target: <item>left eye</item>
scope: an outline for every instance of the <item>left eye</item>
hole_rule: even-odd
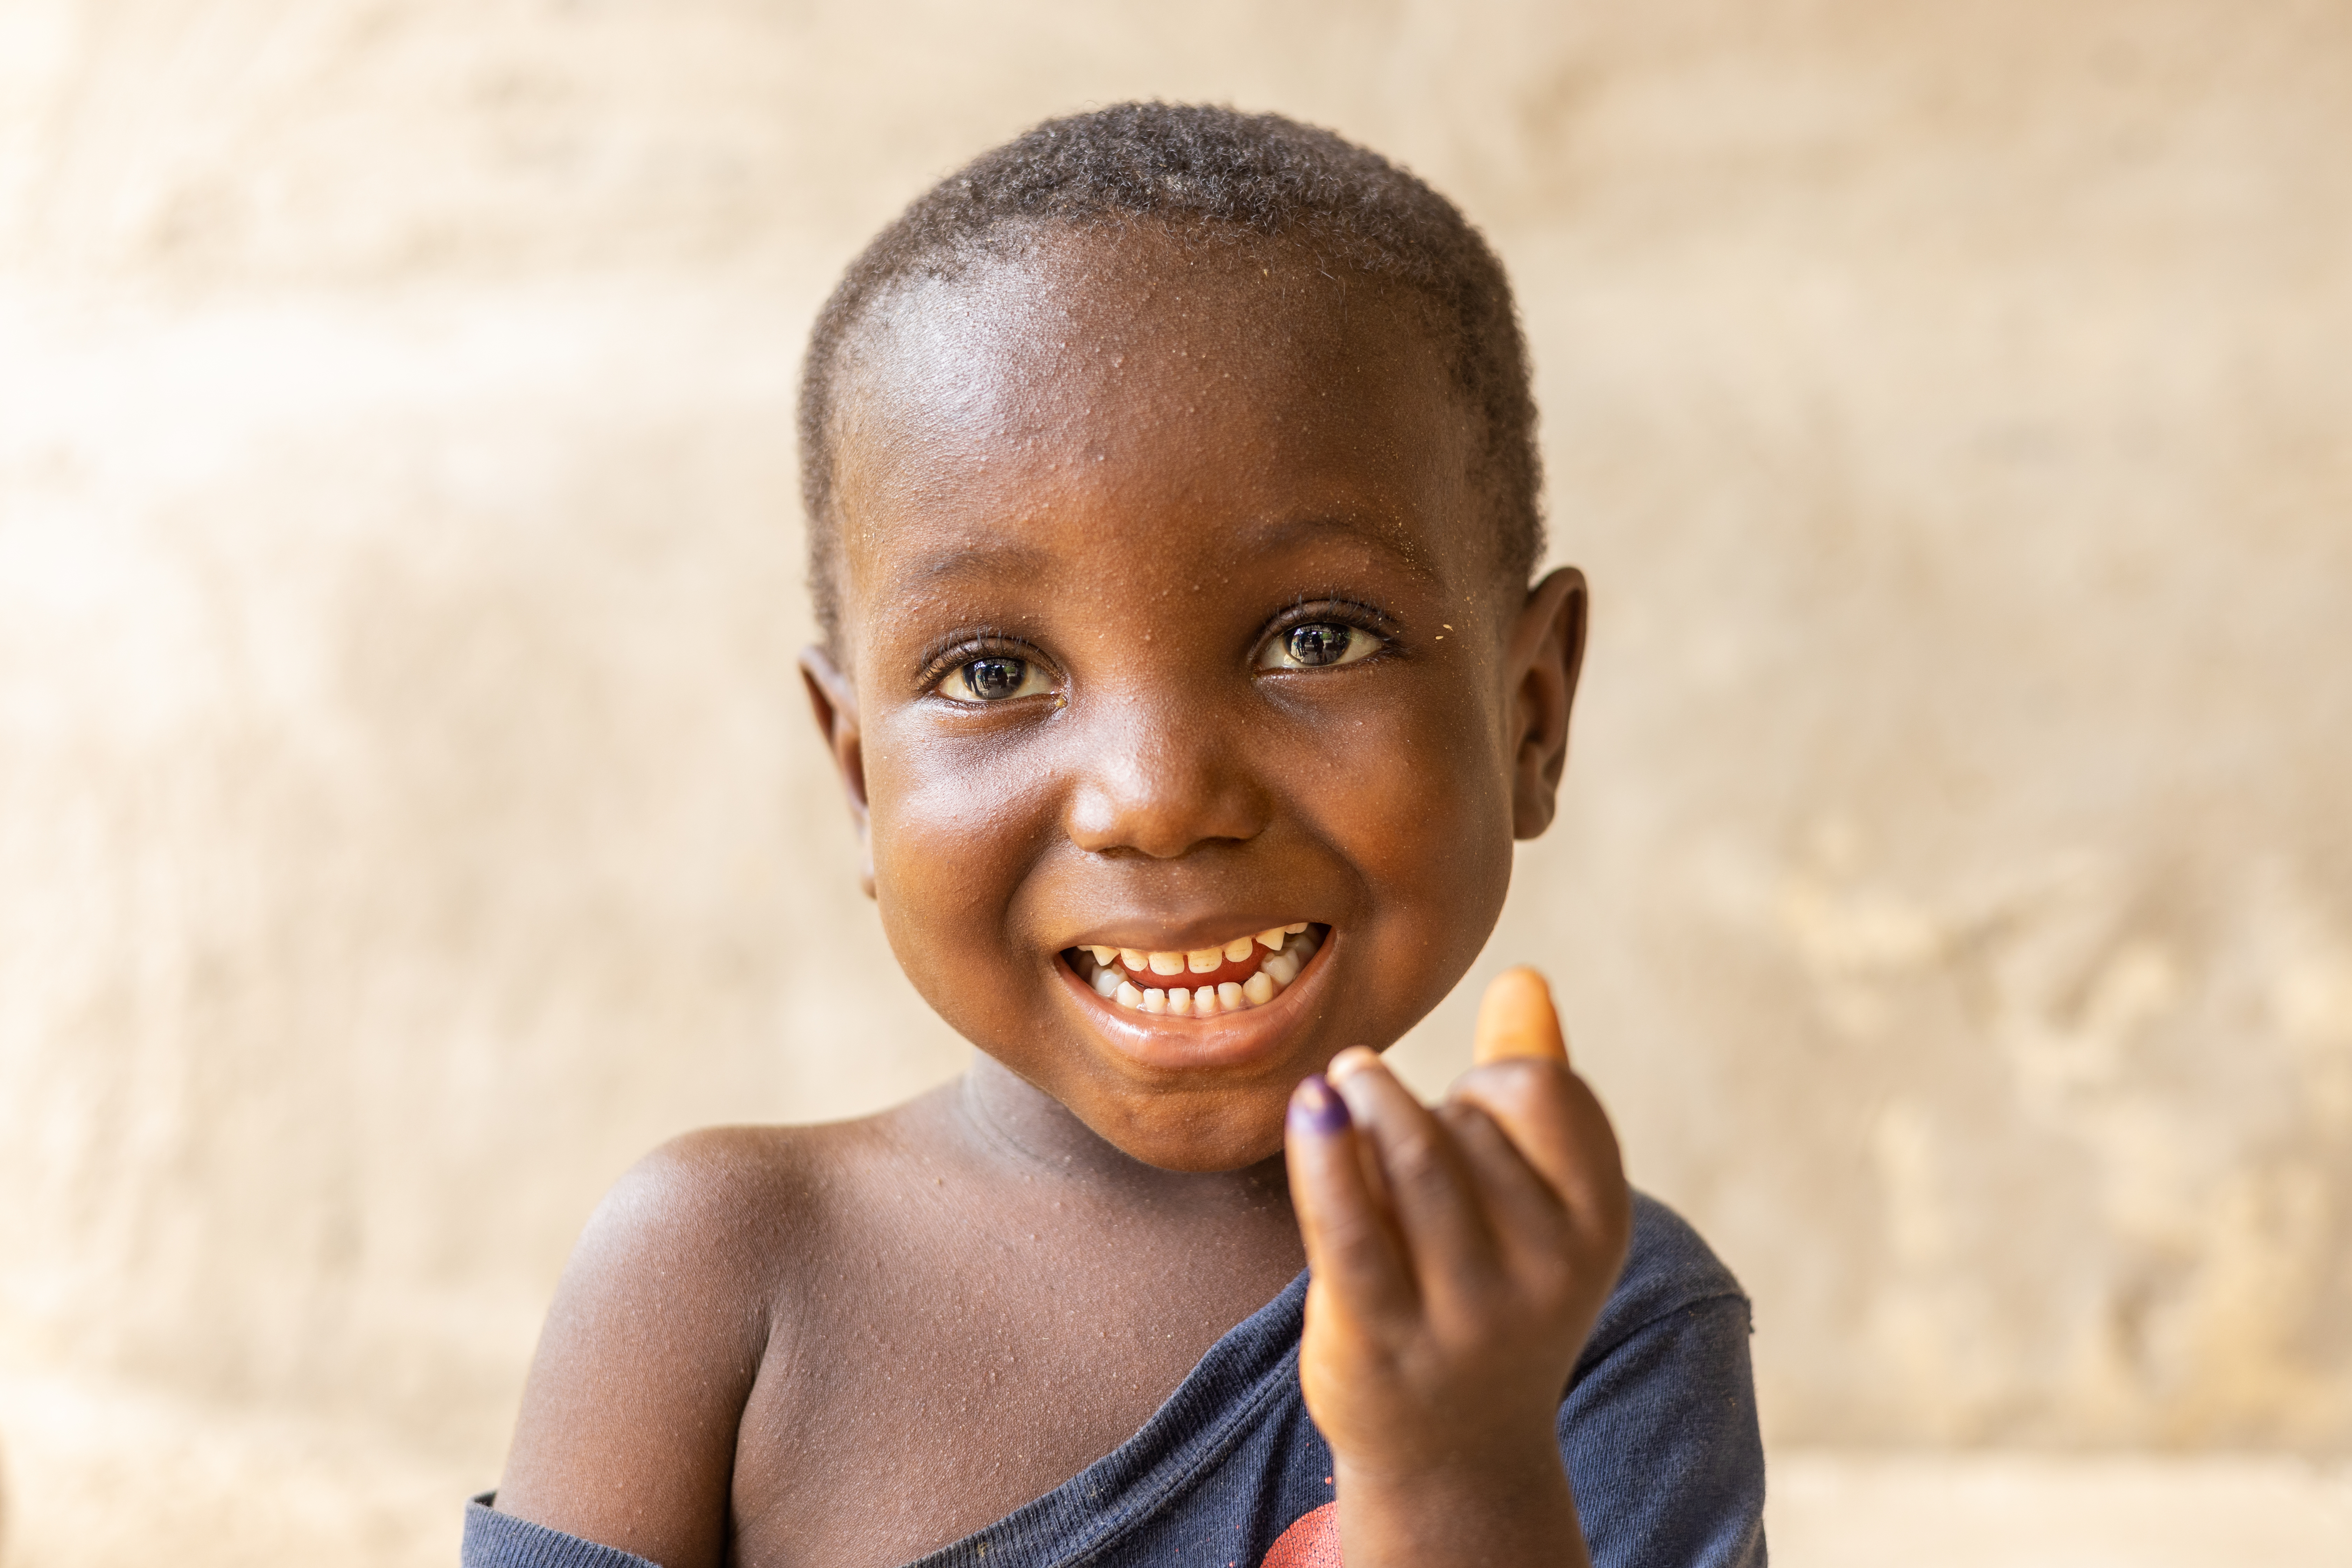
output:
[[[1286,669],[1331,668],[1356,662],[1377,651],[1382,640],[1369,631],[1338,623],[1307,623],[1288,628],[1270,641],[1257,662],[1262,669]]]
[[[938,688],[942,695],[958,701],[990,703],[1051,691],[1052,685],[1044,669],[1031,661],[1010,656],[990,655],[970,660],[950,671]]]

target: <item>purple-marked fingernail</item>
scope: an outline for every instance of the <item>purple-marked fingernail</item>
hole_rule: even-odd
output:
[[[1300,1130],[1327,1137],[1347,1129],[1352,1122],[1346,1102],[1339,1096],[1323,1075],[1318,1073],[1304,1079],[1293,1095],[1288,1114],[1291,1124]]]

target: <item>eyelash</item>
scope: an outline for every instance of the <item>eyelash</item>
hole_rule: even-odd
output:
[[[1382,646],[1368,658],[1379,658],[1393,651],[1397,636],[1395,622],[1372,606],[1344,599],[1325,598],[1297,601],[1272,621],[1255,645],[1259,649],[1299,626],[1328,624],[1346,626],[1378,638]]]

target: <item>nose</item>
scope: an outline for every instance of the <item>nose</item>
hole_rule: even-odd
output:
[[[1244,842],[1265,828],[1270,816],[1271,797],[1253,774],[1229,723],[1203,722],[1198,715],[1171,716],[1145,703],[1124,703],[1099,710],[1080,742],[1083,758],[1066,808],[1066,831],[1072,844],[1095,854],[1133,853],[1157,859],[1175,859],[1206,844]]]

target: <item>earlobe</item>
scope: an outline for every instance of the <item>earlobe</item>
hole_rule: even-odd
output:
[[[1511,640],[1509,673],[1514,698],[1513,825],[1515,837],[1526,839],[1540,836],[1552,821],[1567,753],[1569,724],[1585,649],[1589,616],[1589,592],[1581,572],[1566,566],[1550,573],[1530,591]]]
[[[799,663],[814,717],[843,785],[859,843],[861,887],[870,899],[876,892],[867,799],[863,763],[862,741],[854,686],[824,648],[812,645],[802,651]]]

